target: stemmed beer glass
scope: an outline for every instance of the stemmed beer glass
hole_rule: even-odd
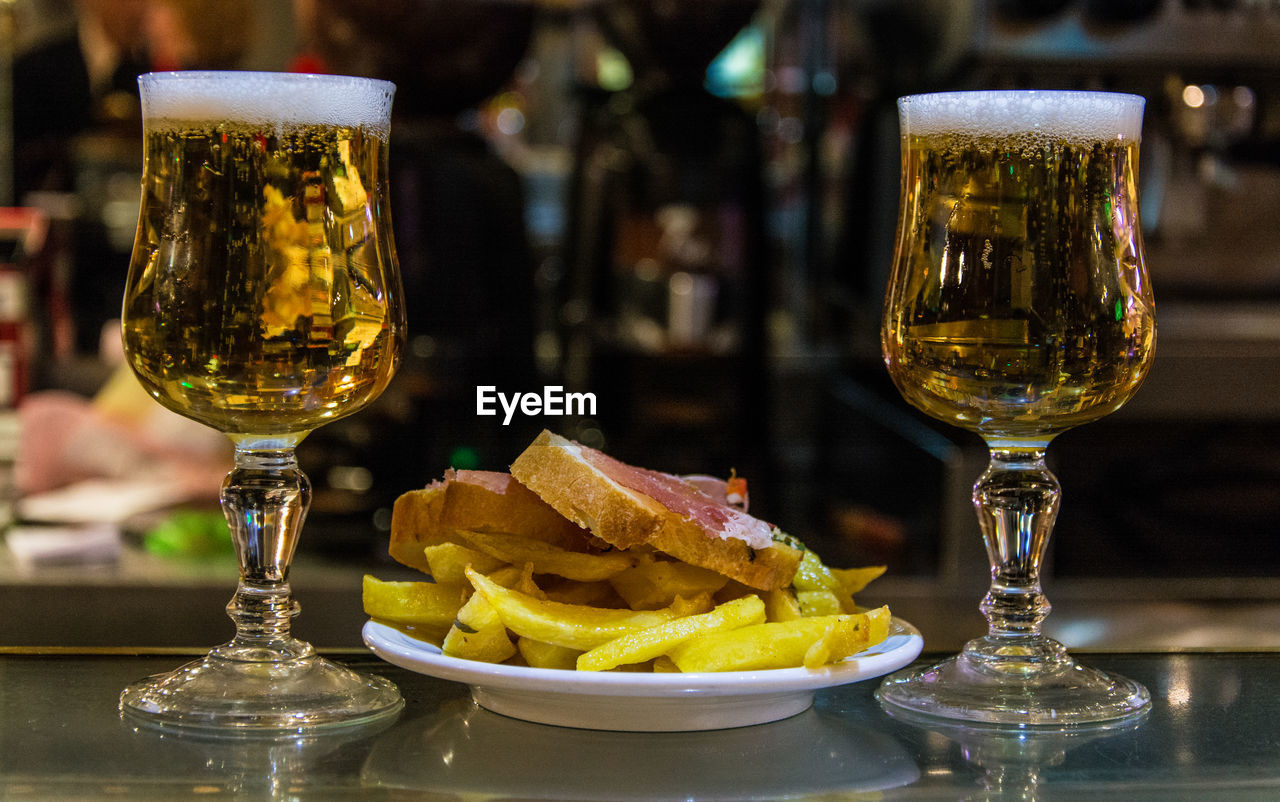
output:
[[[991,565],[991,586],[980,607],[990,622],[989,634],[966,643],[961,654],[924,670],[906,670],[887,678],[876,693],[886,708],[977,722],[1025,725],[1067,725],[1118,719],[1141,712],[1150,700],[1145,687],[1079,664],[1040,629],[1050,607],[1041,589],[1040,566],[1059,506],[1060,484],[1045,465],[1045,451],[1055,435],[1118,410],[1136,391],[1150,366],[1155,344],[1155,316],[1139,227],[1136,173],[1144,100],[1139,96],[1094,92],[996,91],[943,93],[903,97],[899,102],[903,165],[897,242],[881,332],[884,357],[894,382],[907,401],[934,417],[980,434],[989,446],[990,464],[972,490]]]
[[[394,713],[403,705],[398,689],[381,677],[361,675],[317,656],[310,645],[290,636],[290,621],[298,612],[287,577],[312,490],[298,465],[294,448],[312,429],[361,409],[384,390],[398,366],[404,335],[404,307],[389,217],[386,178],[392,83],[349,77],[243,72],[151,73],[140,78],[145,156],[140,219],[123,302],[123,343],[130,364],[147,391],[167,408],[228,434],[234,445],[234,465],[223,484],[221,499],[241,565],[240,583],[227,609],[236,626],[236,637],[196,662],[127,687],[120,699],[121,710],[158,724],[230,731],[298,730],[361,723]]]

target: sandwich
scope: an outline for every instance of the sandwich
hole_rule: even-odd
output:
[[[754,517],[733,503],[734,488],[727,481],[719,492],[706,476],[692,480],[627,464],[600,452],[545,430],[510,465],[511,476],[565,518],[589,531],[594,537],[616,549],[650,548],[687,563],[712,570],[760,591],[788,586],[795,574],[804,552],[792,545],[773,525]]]
[[[789,586],[803,557],[803,549],[770,524],[746,512],[746,495],[742,480],[725,481],[709,477],[682,477],[628,465],[601,452],[545,430],[512,462],[509,472],[450,470],[443,479],[398,497],[393,510],[390,555],[403,564],[429,572],[423,547],[452,541],[461,533],[509,534],[533,538],[569,551],[614,551],[655,552],[715,572],[758,590],[772,590]]]
[[[393,510],[390,556],[427,574],[427,581],[382,581],[366,575],[361,595],[367,615],[435,644],[445,656],[542,668],[590,670],[716,671],[823,666],[880,642],[889,635],[889,608],[862,609],[853,596],[885,570],[881,567],[838,569],[827,567],[815,553],[749,512],[745,481],[737,477],[679,476],[634,466],[545,430],[509,465],[509,472],[449,470],[441,480],[398,497]]]

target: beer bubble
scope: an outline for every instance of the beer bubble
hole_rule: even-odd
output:
[[[206,121],[289,127],[295,125],[360,126],[386,137],[395,85],[389,82],[356,77],[291,73],[251,72],[183,71],[163,73],[151,73],[138,77],[144,122],[150,128],[173,122],[190,123]]]
[[[903,136],[944,136],[957,141],[991,138],[1010,139],[1024,150],[1062,143],[1083,145],[1120,140],[1139,141],[1145,99],[1138,95],[1104,92],[1073,91],[1010,90],[947,92],[908,96],[898,99]]]

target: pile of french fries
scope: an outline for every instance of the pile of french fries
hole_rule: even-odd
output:
[[[365,575],[362,599],[367,616],[439,646],[444,655],[487,662],[584,671],[714,672],[824,666],[878,644],[889,635],[889,608],[862,609],[853,596],[884,571],[883,567],[833,569],[807,548],[791,585],[770,591],[755,590],[707,569],[677,561],[653,550],[575,551],[520,535],[459,531],[448,541],[423,547],[430,572],[423,581],[384,581]]]

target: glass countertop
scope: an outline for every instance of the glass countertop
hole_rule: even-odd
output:
[[[476,707],[465,686],[403,671],[357,649],[329,653],[344,663],[385,675],[400,685],[407,706],[397,719],[367,730],[274,739],[223,739],[155,731],[123,721],[115,709],[119,690],[131,680],[178,666],[186,655],[122,650],[48,651],[0,650],[0,798],[182,798],[186,797],[436,799],[833,799],[868,793],[885,799],[1042,798],[1256,798],[1280,791],[1280,652],[1083,653],[1081,660],[1145,682],[1155,699],[1151,713],[1124,727],[1054,733],[985,729],[899,720],[884,713],[872,696],[874,680],[820,691],[811,710],[775,723],[719,731],[674,733],[605,732],[554,727],[504,717]]]

